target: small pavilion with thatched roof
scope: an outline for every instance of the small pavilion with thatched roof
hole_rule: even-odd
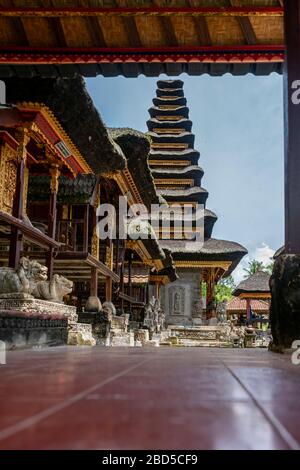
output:
[[[270,277],[269,273],[260,270],[255,273],[251,275],[246,279],[241,282],[236,288],[233,293],[233,295],[240,298],[246,300],[247,309],[247,320],[250,320],[251,312],[251,300],[265,300],[269,302],[271,298],[269,283]]]

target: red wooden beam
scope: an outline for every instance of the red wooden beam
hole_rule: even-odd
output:
[[[59,8],[53,7],[44,8],[40,7],[13,7],[9,8],[5,7],[0,7],[0,16],[13,17],[25,16],[29,17],[36,16],[48,17],[71,16],[87,16],[112,15],[142,15],[146,14],[157,15],[182,14],[204,15],[209,16],[213,15],[234,16],[251,16],[255,15],[270,16],[283,16],[283,6],[271,7],[196,7],[159,7],[155,6],[151,7],[126,8],[122,7],[107,8],[99,7],[81,7],[63,7]]]
[[[217,46],[209,47],[206,46],[185,48],[179,47],[168,47],[154,49],[144,48],[92,48],[76,49],[70,48],[66,49],[58,48],[45,49],[43,50],[32,48],[0,48],[0,64],[91,64],[112,63],[143,62],[147,63],[156,62],[166,63],[167,62],[224,62],[228,63],[257,62],[284,62],[285,45],[280,45],[276,46],[272,45],[258,46],[246,45],[248,46],[231,47],[225,46],[221,47]]]

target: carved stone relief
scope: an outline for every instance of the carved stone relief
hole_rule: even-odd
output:
[[[170,313],[173,315],[183,315],[185,311],[185,291],[184,287],[180,286],[172,286],[169,290],[169,303]]]

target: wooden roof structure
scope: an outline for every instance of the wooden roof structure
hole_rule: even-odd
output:
[[[184,72],[194,75],[205,73],[220,75],[227,72],[240,75],[250,72],[258,75],[281,71],[284,58],[283,0],[142,0],[50,0],[12,1],[0,0],[0,76],[72,76],[77,73],[87,76],[102,74],[106,76],[136,76],[142,73],[148,76],[156,76],[162,73],[177,75]]]
[[[270,274],[266,272],[260,270],[255,273],[251,275],[246,279],[240,282],[236,288],[233,293],[234,296],[242,298],[246,298],[246,297],[255,299],[260,298],[271,298],[269,282],[270,278]]]

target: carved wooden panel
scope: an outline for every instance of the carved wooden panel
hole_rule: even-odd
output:
[[[14,196],[16,189],[17,167],[17,159],[16,152],[6,143],[1,146],[0,163],[0,210],[12,214]]]

